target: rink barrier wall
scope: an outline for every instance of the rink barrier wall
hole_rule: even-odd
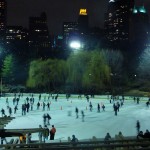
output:
[[[7,116],[9,117],[0,117],[0,129],[4,129],[5,126],[14,119],[15,119],[15,117],[11,117]]]
[[[150,139],[136,139],[130,138],[132,139],[127,138],[129,139],[119,140],[112,139],[108,141],[106,141],[103,139],[94,141],[88,140],[90,141],[79,141],[74,143],[68,142],[59,141],[61,142],[48,141],[51,143],[38,143],[20,144],[12,144],[0,145],[0,148],[3,150],[11,149],[20,150],[43,150],[41,149],[48,150],[48,149],[55,150],[74,150],[78,149],[83,150],[83,149],[88,150],[104,150],[108,149],[119,150],[117,149],[128,150],[145,149],[149,150],[150,148]],[[34,140],[33,142],[35,142]]]

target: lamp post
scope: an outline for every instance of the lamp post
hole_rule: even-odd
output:
[[[80,49],[81,49],[81,45],[80,41],[71,41],[70,44],[71,49],[72,48],[74,52]]]
[[[79,40],[71,40],[69,44],[69,48],[70,47],[72,52],[72,56],[76,58],[76,54],[77,54],[80,49],[81,51],[81,44]],[[79,90],[80,89],[78,85],[77,86],[78,81],[75,77],[74,80],[75,84],[73,85],[74,89],[74,91],[78,89]]]

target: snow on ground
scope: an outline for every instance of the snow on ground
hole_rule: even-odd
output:
[[[43,117],[42,117],[44,113],[49,113],[52,117],[49,128],[51,128],[51,125],[55,125],[57,131],[54,139],[59,139],[66,140],[74,134],[75,134],[78,139],[90,139],[94,136],[98,138],[104,138],[108,131],[113,138],[121,130],[124,136],[136,136],[136,121],[139,120],[141,124],[141,130],[145,132],[146,129],[150,129],[149,122],[150,124],[150,108],[147,108],[145,103],[149,98],[141,98],[140,104],[136,104],[133,100],[133,98],[125,97],[125,101],[123,106],[120,110],[117,116],[114,115],[113,107],[113,103],[110,104],[108,96],[95,96],[95,98],[89,98],[93,106],[93,110],[91,113],[89,109],[89,104],[84,96],[82,96],[82,99],[78,99],[78,95],[71,95],[71,97],[67,102],[65,95],[59,95],[57,103],[54,99],[47,100],[48,94],[42,94],[41,102],[43,102],[45,96],[46,98],[45,103],[51,102],[50,111],[47,111],[47,106],[45,111],[42,110],[42,106],[39,111],[36,108],[37,103],[39,94],[34,95],[35,100],[33,110],[26,114],[26,116],[22,116],[21,111],[21,105],[25,102],[27,95],[30,99],[29,93],[20,98],[17,113],[12,115],[15,119],[10,122],[4,129],[15,129],[34,128],[38,128],[40,124],[43,126]],[[8,114],[8,110],[6,106],[6,97],[2,97],[0,100],[0,111],[3,107],[7,116]],[[100,114],[97,111],[97,103],[105,104],[105,112],[101,110]],[[14,95],[8,97],[9,105],[14,110],[13,100]],[[85,114],[85,120],[86,121],[82,122],[81,115],[81,110],[83,110]],[[75,108],[78,107],[79,111],[79,117],[80,118],[76,119]],[[32,139],[38,140],[38,135],[36,133],[32,135]],[[72,111],[72,116],[68,116],[68,111]]]

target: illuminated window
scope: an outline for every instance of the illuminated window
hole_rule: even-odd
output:
[[[87,15],[87,10],[85,9],[80,9],[80,10],[79,14],[82,15]]]

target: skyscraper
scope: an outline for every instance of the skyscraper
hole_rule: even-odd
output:
[[[27,42],[26,39],[27,41],[27,36],[28,34],[27,29],[26,29],[21,26],[7,26],[6,31],[6,43],[9,44],[16,43]]]
[[[80,9],[78,20],[78,25],[79,33],[82,34],[87,34],[89,25],[88,20],[89,22],[88,12],[87,14],[87,9],[83,8],[85,9]]]
[[[63,31],[64,43],[67,44],[68,44],[70,38],[74,35],[78,33],[78,23],[76,22],[64,22],[63,25]]]
[[[139,44],[139,43],[143,45],[146,45],[147,43],[149,32],[149,27],[150,29],[149,24],[150,26],[149,21],[149,17],[147,12],[144,6],[144,5],[140,6],[134,6],[134,7],[131,20],[131,42],[134,42]]]
[[[122,43],[129,42],[130,38],[130,26],[131,16],[134,6],[134,0],[110,0],[108,5],[108,9],[106,14],[105,15],[105,22],[104,24],[106,39],[109,41],[113,43],[118,44],[119,41],[120,45]]]
[[[31,50],[33,54],[34,52],[35,57],[40,57],[45,58],[43,57],[48,57],[48,54],[49,56],[51,46],[50,41],[49,30],[48,32],[47,18],[46,14],[44,12],[38,17],[30,17],[29,20],[29,47]],[[32,51],[33,50],[35,51]]]
[[[7,19],[7,4],[6,0],[0,0],[0,41],[3,41],[0,43],[4,42],[5,38],[6,29]]]

